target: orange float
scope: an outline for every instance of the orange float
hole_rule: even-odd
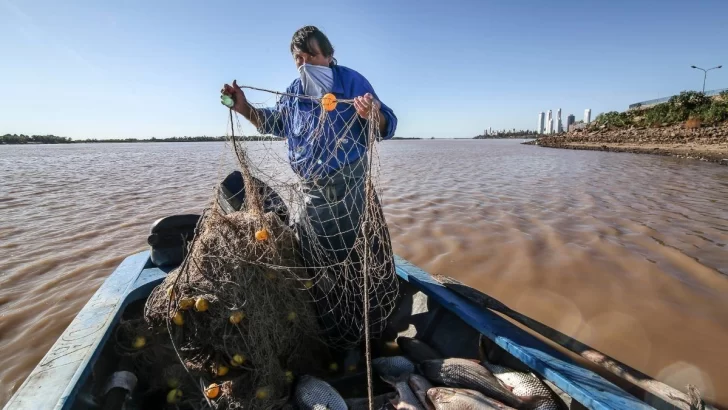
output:
[[[220,388],[218,384],[214,383],[210,384],[205,390],[205,394],[207,398],[213,399],[217,398],[220,392]]]
[[[264,241],[268,239],[269,235],[267,230],[266,229],[263,229],[259,230],[255,233],[255,237],[257,241]]]
[[[322,97],[321,102],[321,103],[323,107],[326,111],[332,111],[336,108],[337,102],[335,95],[331,93],[327,93]]]

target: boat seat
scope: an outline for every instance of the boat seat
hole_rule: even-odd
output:
[[[152,224],[151,232],[147,239],[147,241],[151,248],[150,255],[151,261],[158,267],[179,265],[184,258],[187,248],[188,243],[192,240],[200,215],[194,214],[182,214],[160,218]]]
[[[186,254],[189,243],[194,236],[200,215],[194,214],[183,214],[161,218],[153,223],[147,241],[151,248],[150,257],[153,264],[159,267],[165,267],[176,266],[182,263]],[[223,213],[227,214],[241,210],[245,201],[245,190],[243,178],[240,171],[233,171],[221,182],[218,197],[218,202]],[[275,212],[285,224],[289,224],[289,213],[287,207],[279,195],[270,187],[257,179],[253,178],[261,196],[264,200],[264,212]]]
[[[245,202],[245,193],[246,191],[243,177],[240,171],[235,171],[231,173],[221,182],[218,197],[218,202],[222,211],[226,214],[241,210]],[[263,200],[263,208],[264,212],[274,212],[279,216],[285,225],[289,225],[289,211],[283,200],[275,190],[257,178],[253,177],[254,184],[258,187],[259,194]]]

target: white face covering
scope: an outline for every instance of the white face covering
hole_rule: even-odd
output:
[[[333,84],[333,71],[330,67],[306,64],[302,64],[298,69],[300,76],[304,94],[310,96],[318,98],[331,91]]]

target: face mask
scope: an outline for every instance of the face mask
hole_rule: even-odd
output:
[[[333,85],[333,71],[330,67],[306,64],[302,64],[298,69],[300,76],[304,94],[310,96],[319,98],[325,94],[330,92]]]

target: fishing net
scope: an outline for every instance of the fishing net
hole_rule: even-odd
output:
[[[330,363],[330,351],[364,350],[370,380],[370,339],[380,337],[396,304],[398,290],[389,235],[379,199],[376,141],[380,140],[378,116],[373,113],[366,119],[359,118],[351,100],[335,100],[331,94],[319,99],[261,90],[269,96],[266,102],[254,105],[258,108],[276,107],[259,111],[258,131],[263,135],[246,135],[235,112],[229,111],[229,143],[238,167],[217,187],[201,218],[184,262],[153,290],[145,307],[145,321],[152,327],[166,326],[169,340],[188,378],[197,382],[201,391],[214,382],[220,390],[208,391],[202,403],[215,408],[271,408],[283,406],[290,393],[292,376],[324,371],[322,363]],[[304,110],[285,110],[283,99],[305,98]],[[305,148],[314,150],[308,162],[294,160]],[[295,138],[305,134],[308,139],[304,145]],[[356,161],[349,161],[355,151],[360,154]]]

